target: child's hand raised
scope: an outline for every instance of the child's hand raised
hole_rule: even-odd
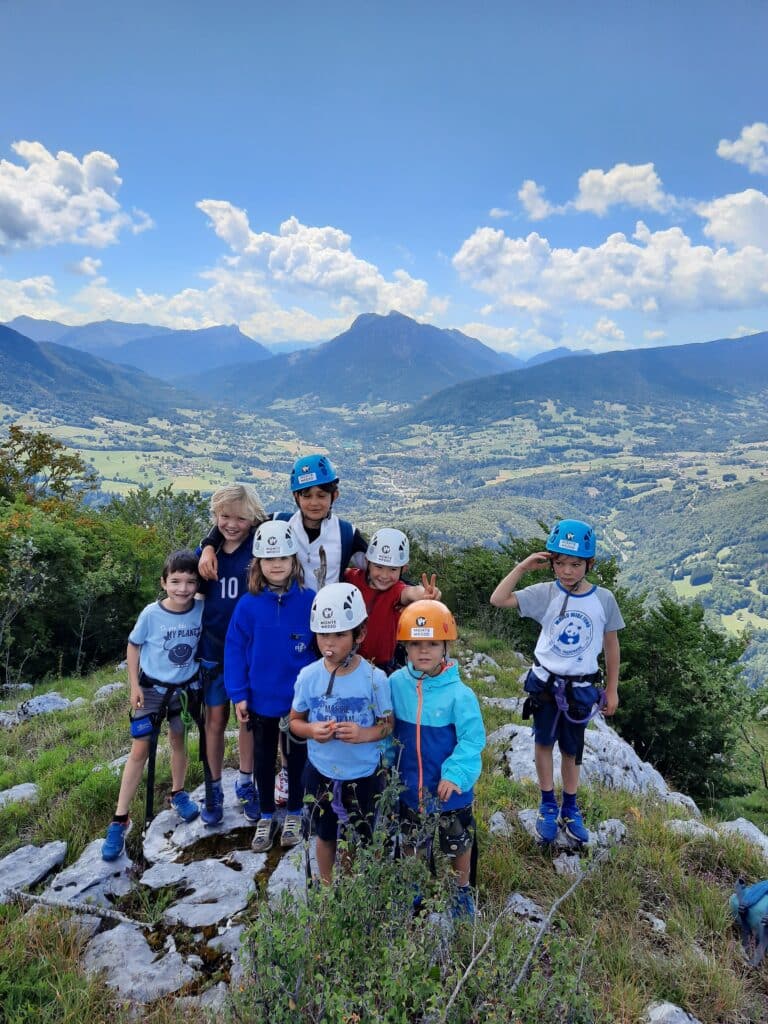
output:
[[[436,573],[432,574],[431,578],[428,578],[426,573],[422,573],[421,582],[424,593],[423,595],[423,599],[432,600],[440,600],[441,596],[441,591],[436,585]]]
[[[527,572],[540,570],[546,567],[551,562],[551,556],[549,552],[545,551],[532,553],[519,563],[518,569]]]
[[[218,577],[218,564],[215,550],[212,545],[206,545],[203,549],[198,562],[198,571],[203,579],[216,581]]]
[[[317,741],[322,743],[327,742],[334,738],[338,723],[334,720],[315,722],[311,724],[312,732],[312,738]]]

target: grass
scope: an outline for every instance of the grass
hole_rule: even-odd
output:
[[[680,814],[657,801],[607,789],[582,789],[583,812],[590,827],[606,817],[620,818],[628,828],[627,839],[562,906],[532,965],[531,975],[513,995],[510,986],[530,947],[531,937],[518,921],[501,919],[488,952],[473,967],[445,1023],[479,1020],[497,1022],[638,1022],[651,1001],[668,1000],[682,1006],[704,1024],[742,1024],[768,1018],[768,975],[746,969],[726,904],[737,876],[753,881],[765,874],[765,863],[753,847],[734,836],[714,842],[674,835],[664,828],[665,818]],[[479,851],[479,919],[475,930],[464,928],[434,962],[421,933],[403,934],[386,950],[370,951],[385,924],[376,901],[401,898],[410,867],[372,865],[372,874],[335,892],[338,906],[316,910],[324,929],[316,951],[335,965],[334,991],[350,994],[335,1001],[340,1020],[418,1020],[413,995],[440,1011],[513,891],[523,893],[547,909],[571,884],[553,870],[550,857],[517,828],[509,838],[490,834],[487,821],[499,809],[513,821],[519,808],[534,806],[539,796],[534,784],[521,784],[496,771],[496,755],[488,749],[476,794]],[[33,720],[0,735],[0,789],[31,780],[41,788],[38,804],[16,804],[0,809],[0,856],[25,843],[67,838],[70,864],[90,840],[102,834],[114,808],[120,777],[103,765],[128,750],[126,689],[101,702]],[[16,906],[0,909],[0,1007],[9,1024],[89,1020],[89,1024],[124,1024],[129,1018],[100,983],[86,980],[79,965],[84,943],[57,912],[26,918]],[[473,684],[481,696],[520,696],[520,664],[503,643],[466,630],[466,645],[489,652],[501,667],[478,673],[495,679]],[[271,923],[262,901],[256,900],[247,915],[268,950],[284,950],[283,969],[291,973],[290,953],[300,959],[306,949],[290,926],[289,909]],[[60,679],[51,687],[68,697],[86,696],[124,674],[109,668],[84,679]],[[121,905],[145,919],[159,919],[173,894],[169,892],[129,896]],[[169,998],[141,1014],[151,1024],[170,1024],[185,1017]],[[156,799],[159,803],[170,785],[167,757],[159,758]],[[482,705],[489,731],[511,718],[508,712]],[[644,910],[666,921],[665,933],[654,932],[639,914]],[[354,939],[356,953],[345,975],[343,943]],[[245,986],[242,1020],[268,1019],[247,1014],[249,986]],[[190,758],[190,786],[201,779],[199,766]],[[379,987],[366,1004],[360,995],[374,980]],[[138,830],[128,839],[132,856],[138,854]],[[133,813],[140,818],[144,789],[137,796]],[[229,745],[226,762],[233,765],[236,751]],[[282,1020],[283,1009],[269,1014],[270,1020]],[[292,1021],[313,1020],[294,1011]],[[359,935],[349,921],[361,923]]]

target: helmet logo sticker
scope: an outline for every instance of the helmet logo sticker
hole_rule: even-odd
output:
[[[420,627],[422,627],[426,625],[427,621],[426,617],[422,616],[418,616],[416,620],[416,625]]]
[[[325,619],[329,619],[333,617],[333,608],[327,607],[322,610],[322,617]]]

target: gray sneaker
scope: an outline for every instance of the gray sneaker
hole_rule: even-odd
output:
[[[294,814],[287,814],[283,823],[281,839],[280,843],[282,847],[292,847],[297,845],[302,840],[302,815]]]
[[[266,852],[272,847],[278,824],[277,820],[273,818],[268,819],[261,817],[257,824],[253,840],[251,845],[251,849],[256,852]]]

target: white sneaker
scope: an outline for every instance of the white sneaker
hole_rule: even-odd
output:
[[[302,815],[294,814],[287,814],[284,820],[282,829],[281,842],[281,847],[292,847],[300,843],[302,836]]]

